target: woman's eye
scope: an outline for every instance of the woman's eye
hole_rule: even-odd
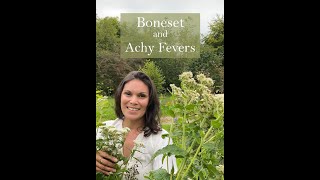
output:
[[[124,92],[124,94],[128,96],[132,94],[129,92]]]
[[[138,97],[146,97],[146,95],[145,94],[142,94],[138,95]]]

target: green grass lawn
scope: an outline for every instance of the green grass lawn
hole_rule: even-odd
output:
[[[170,94],[162,94],[159,96],[160,106],[161,116],[164,117],[168,116],[167,111],[166,112],[167,108],[167,104],[170,100]]]
[[[105,114],[105,116],[103,116],[107,119],[105,120],[112,120],[116,119],[115,108],[115,104],[114,99],[115,98],[112,97],[108,98],[108,102],[110,106],[106,109]]]

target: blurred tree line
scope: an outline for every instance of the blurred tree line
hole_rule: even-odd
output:
[[[217,15],[208,25],[210,29],[209,33],[201,38],[201,43],[200,58],[195,59],[189,58],[182,59],[162,58],[158,58],[148,59],[144,58],[138,59],[120,59],[120,22],[118,17],[110,17],[100,18],[96,15],[96,88],[103,91],[105,95],[113,95],[114,92],[117,86],[127,73],[133,70],[140,70],[146,73],[153,78],[158,89],[159,93],[165,93],[169,90],[171,90],[169,85],[172,84],[179,86],[180,82],[178,79],[178,75],[186,71],[190,71],[194,74],[202,73],[215,80],[215,91],[223,92],[224,74],[224,17]]]

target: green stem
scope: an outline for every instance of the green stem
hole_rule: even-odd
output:
[[[131,152],[129,157],[127,158],[123,156],[122,159],[123,157],[123,163],[121,166],[121,169],[127,169],[128,164],[130,160],[133,156],[135,152],[134,148]],[[121,174],[120,180],[122,180],[124,173],[123,171]],[[124,168],[122,168],[123,164],[124,165]]]
[[[217,133],[205,142],[203,143],[205,144],[211,141],[219,134],[221,133]]]
[[[186,118],[186,114],[184,110],[184,114],[183,117],[184,115],[182,127],[183,127],[182,144],[183,150],[186,150],[186,146],[185,131],[185,127],[186,121],[185,123]],[[178,178],[180,175],[182,171],[182,168],[183,170],[186,162],[186,158],[187,159],[186,157],[183,161],[181,166],[178,170],[177,180],[178,180]]]
[[[169,137],[168,146],[170,143],[170,135],[172,135],[172,132],[174,123],[174,119],[173,117],[170,127]],[[167,158],[167,171],[170,172],[169,170],[168,161],[168,156]]]
[[[185,109],[183,116],[183,125],[182,123],[183,128],[182,143],[183,149],[186,150],[186,142],[185,131],[186,117],[186,111]]]
[[[209,142],[215,138],[216,136],[221,134],[221,131],[219,131],[215,133],[215,135],[208,139],[204,144],[208,143]],[[217,121],[218,119],[219,121],[222,116],[221,115],[217,118]]]
[[[203,139],[202,138],[199,146],[196,152],[187,168],[187,169],[183,175],[182,177],[184,177],[189,170],[192,165],[194,162],[204,142],[204,141],[211,132],[211,131],[213,128],[213,127],[212,125],[205,135]]]
[[[167,167],[167,171],[170,172],[169,169],[169,163],[168,162],[169,156],[166,157]]]
[[[194,139],[190,147],[188,148],[187,152],[189,155],[189,153],[192,149],[196,141],[196,139]]]
[[[202,128],[204,124],[208,118],[209,117],[205,116],[200,123],[200,128]]]
[[[204,168],[203,167],[194,175],[193,179],[194,178],[198,177],[199,179],[199,174]]]
[[[178,168],[177,176],[176,180],[179,180],[179,178],[181,175],[182,170],[183,170],[187,160],[187,158],[184,158],[181,164],[179,170]]]
[[[174,118],[172,118],[172,121],[170,127],[169,135],[173,134],[172,133],[173,128],[174,124]],[[169,141],[168,144],[169,146]]]
[[[181,174],[182,170],[183,170],[187,160],[187,158],[184,158],[184,159],[182,163],[178,169],[177,176],[176,180],[177,179],[178,180],[178,179]],[[188,154],[189,154],[193,147],[196,141],[196,139],[194,139],[190,147],[188,148],[187,153]]]

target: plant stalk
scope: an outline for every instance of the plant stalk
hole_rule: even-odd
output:
[[[207,132],[204,137],[201,141],[199,146],[196,152],[187,168],[187,169],[183,175],[182,177],[184,177],[189,170],[192,165],[194,162],[204,142],[204,141],[211,132],[213,128],[213,126],[211,126],[209,130]]]

